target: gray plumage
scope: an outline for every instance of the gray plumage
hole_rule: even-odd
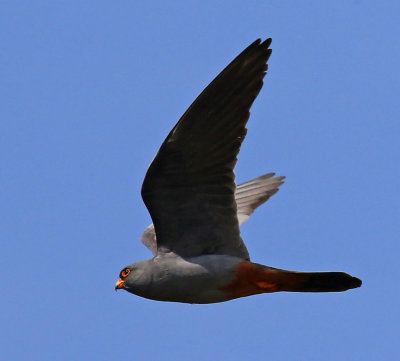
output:
[[[259,39],[253,43],[228,65],[195,100],[168,135],[148,170],[142,188],[142,197],[155,226],[158,250],[165,252],[171,251],[183,257],[193,257],[205,254],[222,254],[249,259],[249,254],[240,234],[235,197],[235,176],[233,170],[237,161],[236,157],[247,132],[246,125],[250,115],[249,110],[262,87],[267,68],[267,61],[271,53],[269,46],[272,40],[268,39],[262,43]]]
[[[269,173],[238,185],[235,192],[235,199],[237,206],[237,215],[239,226],[248,220],[248,219],[255,209],[265,202],[279,190],[279,186],[283,184],[284,176],[279,176],[275,177],[275,173]],[[141,235],[141,242],[155,255],[157,254],[157,242],[155,230],[153,225],[151,223]]]

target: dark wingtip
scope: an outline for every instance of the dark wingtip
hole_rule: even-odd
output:
[[[267,46],[265,47],[269,47],[270,46],[272,42],[272,38],[268,38],[261,44],[265,44]]]

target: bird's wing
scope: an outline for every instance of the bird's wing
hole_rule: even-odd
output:
[[[239,225],[247,221],[250,216],[255,210],[258,207],[269,199],[273,195],[278,192],[279,186],[283,184],[284,176],[280,176],[274,177],[275,173],[269,173],[246,182],[238,186],[235,194],[235,198],[237,205],[237,213]]]
[[[237,214],[239,225],[245,222],[254,211],[258,207],[266,201],[279,190],[279,186],[283,183],[284,176],[274,177],[275,173],[269,173],[248,181],[237,186],[235,194],[235,198],[237,205]],[[141,236],[142,243],[155,255],[157,254],[157,243],[155,230],[153,223],[146,228],[146,229]]]
[[[173,252],[183,257],[192,257],[204,254],[225,254],[248,259],[249,255],[240,235],[235,198],[235,177],[233,171],[241,144],[245,137],[250,107],[261,89],[267,68],[267,61],[271,53],[269,48],[271,38],[261,43],[260,39],[253,43],[229,64],[195,100],[168,135],[147,171],[142,187],[142,197],[154,223],[157,241],[158,252]]]
[[[150,224],[145,230],[142,234],[141,236],[141,240],[144,245],[155,255],[157,254],[157,242],[155,230],[153,224]]]

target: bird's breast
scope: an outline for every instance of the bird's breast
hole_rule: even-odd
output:
[[[242,259],[225,255],[206,255],[185,259],[172,254],[165,255],[160,255],[154,258],[153,272],[151,285],[148,289],[148,294],[143,296],[149,298],[164,301],[195,303],[209,303],[227,301],[227,294],[224,288],[235,281],[237,268]]]

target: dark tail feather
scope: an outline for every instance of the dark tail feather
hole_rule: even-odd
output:
[[[346,273],[342,272],[300,272],[284,270],[270,267],[258,264],[252,263],[252,265],[257,267],[258,271],[255,273],[256,279],[255,283],[266,292],[286,291],[293,292],[339,292],[360,287],[362,283],[361,280]]]
[[[303,273],[304,277],[304,282],[298,286],[300,287],[294,291],[304,292],[338,292],[360,287],[362,283],[361,280],[346,273],[342,272],[313,272],[311,273]]]
[[[282,291],[301,292],[338,292],[360,287],[362,283],[361,280],[346,273],[342,272],[297,272],[283,271],[282,275]]]

